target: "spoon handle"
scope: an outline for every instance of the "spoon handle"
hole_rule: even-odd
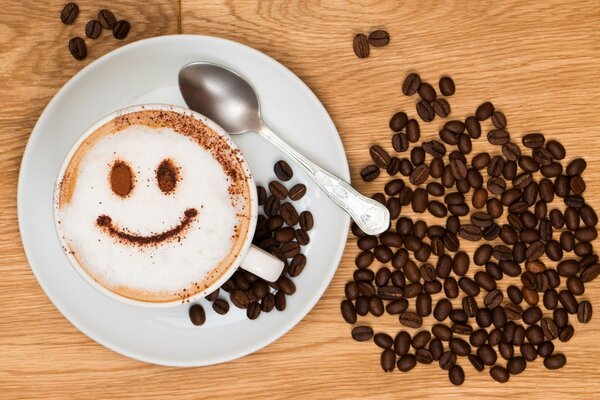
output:
[[[389,212],[385,206],[378,202],[361,194],[349,184],[318,166],[296,151],[266,126],[263,125],[259,130],[259,134],[268,140],[303,167],[305,171],[313,180],[336,204],[350,215],[363,232],[372,235],[378,234],[384,232],[388,228],[390,221],[390,217]]]

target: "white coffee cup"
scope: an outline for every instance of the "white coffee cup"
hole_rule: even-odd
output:
[[[65,254],[74,269],[91,285],[109,297],[127,304],[146,307],[166,307],[194,301],[214,291],[227,281],[240,266],[244,269],[268,281],[275,281],[280,275],[284,265],[282,261],[257,247],[251,244],[256,226],[258,213],[258,201],[255,182],[249,167],[235,144],[223,129],[212,121],[201,115],[188,109],[172,105],[154,104],[145,104],[130,107],[116,111],[106,116],[86,130],[75,143],[65,158],[57,178],[54,197],[54,212],[55,228]],[[61,186],[72,159],[86,139],[104,126],[117,118],[144,113],[144,112],[163,111],[176,114],[199,121],[221,137],[230,149],[234,150],[243,169],[248,188],[248,196],[249,216],[243,241],[240,239],[235,256],[230,255],[231,262],[221,271],[221,275],[207,286],[195,293],[181,298],[165,301],[149,301],[117,293],[99,282],[84,268],[70,250],[68,242],[63,238],[61,223],[58,212],[61,193]],[[161,210],[152,210],[158,212]]]

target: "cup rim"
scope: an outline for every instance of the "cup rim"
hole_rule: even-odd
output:
[[[54,185],[53,202],[53,216],[55,231],[64,253],[71,265],[87,283],[107,296],[122,303],[147,308],[165,308],[190,303],[212,292],[230,278],[240,265],[243,258],[248,252],[252,242],[256,226],[258,214],[258,205],[256,185],[252,172],[240,149],[225,130],[209,118],[193,110],[181,106],[163,103],[145,103],[125,107],[112,112],[106,115],[86,129],[71,146],[61,165]],[[67,245],[60,233],[60,225],[58,219],[59,188],[65,172],[79,146],[92,134],[103,125],[119,116],[130,114],[143,110],[172,111],[195,119],[203,123],[224,139],[229,146],[236,151],[235,153],[244,171],[249,190],[250,218],[245,240],[236,257],[225,270],[221,276],[205,289],[187,298],[161,302],[148,302],[131,298],[115,293],[98,282],[84,269],[70,252],[66,251]]]

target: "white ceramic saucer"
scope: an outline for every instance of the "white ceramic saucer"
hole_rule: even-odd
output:
[[[177,366],[200,366],[228,361],[256,351],[277,339],[297,324],[312,308],[326,289],[339,263],[346,239],[349,218],[315,187],[297,166],[289,186],[300,181],[308,186],[308,194],[296,204],[299,210],[308,209],[314,214],[315,226],[310,233],[311,242],[305,250],[308,260],[305,270],[295,281],[298,291],[288,299],[286,311],[262,313],[258,320],[249,321],[244,312],[233,307],[226,316],[217,315],[206,301],[207,321],[201,328],[189,323],[187,304],[170,309],[142,309],[120,303],[107,297],[87,284],[71,266],[61,249],[53,227],[52,206],[53,186],[62,161],[71,146],[85,129],[106,114],[128,105],[153,102],[185,105],[177,87],[177,74],[181,66],[192,61],[210,61],[227,66],[244,76],[257,90],[265,122],[289,143],[320,165],[344,179],[349,180],[348,164],[337,130],[325,109],[308,87],[288,69],[264,54],[243,45],[219,38],[188,35],[158,37],[136,42],[109,53],[83,69],[61,88],[45,109],[32,132],[22,160],[18,191],[18,216],[23,245],[33,272],[50,299],[64,316],[81,331],[99,343],[121,354],[150,363]],[[283,155],[254,133],[233,138],[242,150],[259,184],[266,185],[273,176],[272,166]]]

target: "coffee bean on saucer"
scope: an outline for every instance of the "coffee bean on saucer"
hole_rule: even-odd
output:
[[[280,250],[282,254],[285,258],[292,258],[298,254],[299,254],[300,250],[300,246],[297,242],[293,241],[290,242],[286,243],[285,243],[281,246]]]
[[[128,21],[124,20],[119,20],[114,26],[112,30],[113,31],[113,35],[116,39],[121,40],[125,39],[127,36],[130,30],[130,24]]]
[[[246,312],[247,317],[251,320],[254,320],[258,318],[261,312],[261,307],[259,303],[254,301],[248,305]]]
[[[293,176],[293,172],[291,168],[288,164],[288,163],[283,160],[279,160],[281,161],[276,162],[274,166],[274,170],[276,177],[282,181],[286,181],[290,180]]]
[[[229,304],[226,300],[222,299],[219,298],[214,301],[212,305],[214,311],[221,315],[222,315],[226,314],[229,310]]]
[[[298,254],[292,258],[292,260],[289,265],[288,273],[291,277],[295,277],[300,275],[304,269],[306,265],[307,260],[305,255],[303,254]]]
[[[410,73],[405,79],[402,86],[402,91],[404,95],[410,96],[416,93],[417,93],[418,90],[421,83],[421,80],[419,75],[415,73]]]
[[[299,218],[299,222],[300,228],[306,231],[310,231],[313,228],[314,224],[313,216],[311,212],[309,211],[304,211],[300,213]]]
[[[277,181],[271,181],[268,186],[270,191],[277,199],[281,200],[285,199],[288,195],[288,191],[286,187],[284,185]]]
[[[385,46],[389,43],[390,39],[389,33],[383,30],[377,30],[372,32],[371,32],[368,37],[368,41],[371,46],[376,47],[381,47]]]
[[[250,301],[248,297],[247,293],[239,289],[235,289],[237,290],[232,291],[230,295],[231,302],[237,307],[243,309],[247,308]]]
[[[369,56],[370,50],[369,41],[366,35],[361,33],[354,36],[353,43],[353,49],[357,57],[361,58],[365,58]]]
[[[454,82],[450,77],[446,76],[445,76],[440,79],[439,84],[439,88],[442,95],[447,96],[452,96],[455,92],[455,86]]]
[[[85,30],[86,36],[91,39],[95,39],[99,37],[101,32],[102,28],[100,24],[97,20],[90,20],[86,25]]]
[[[203,308],[200,304],[194,304],[190,307],[189,312],[189,316],[191,321],[194,325],[199,326],[204,324],[206,320],[206,317],[205,312]]]
[[[278,290],[275,294],[275,307],[278,311],[282,311],[285,310],[286,306],[286,297],[284,293]]]
[[[296,201],[301,199],[305,195],[307,190],[305,185],[300,183],[295,185],[288,191],[288,197],[292,200]]]
[[[62,12],[61,10],[61,19],[62,23],[67,24],[71,24],[74,22],[78,15],[79,11],[79,7],[75,3],[71,2],[64,5]]]
[[[258,205],[261,206],[265,204],[267,198],[267,194],[266,189],[262,186],[257,186],[257,193],[258,201]]]
[[[279,213],[281,205],[280,200],[275,197],[276,196],[270,195],[272,196],[268,196],[265,202],[264,207],[264,211],[266,215],[270,217],[275,215]]]
[[[291,203],[287,202],[280,205],[280,214],[287,225],[291,226],[295,226],[299,221],[299,217],[297,212],[294,206]]]
[[[78,60],[82,60],[86,58],[87,54],[87,49],[84,40],[80,37],[74,37],[70,39],[68,47],[73,57]]]
[[[216,290],[209,294],[210,295],[205,296],[205,299],[212,302],[216,300],[216,298],[217,300],[219,295],[220,289],[216,289]]]
[[[117,22],[115,17],[113,13],[107,9],[103,9],[98,12],[98,20],[101,25],[104,29],[112,30]]]

